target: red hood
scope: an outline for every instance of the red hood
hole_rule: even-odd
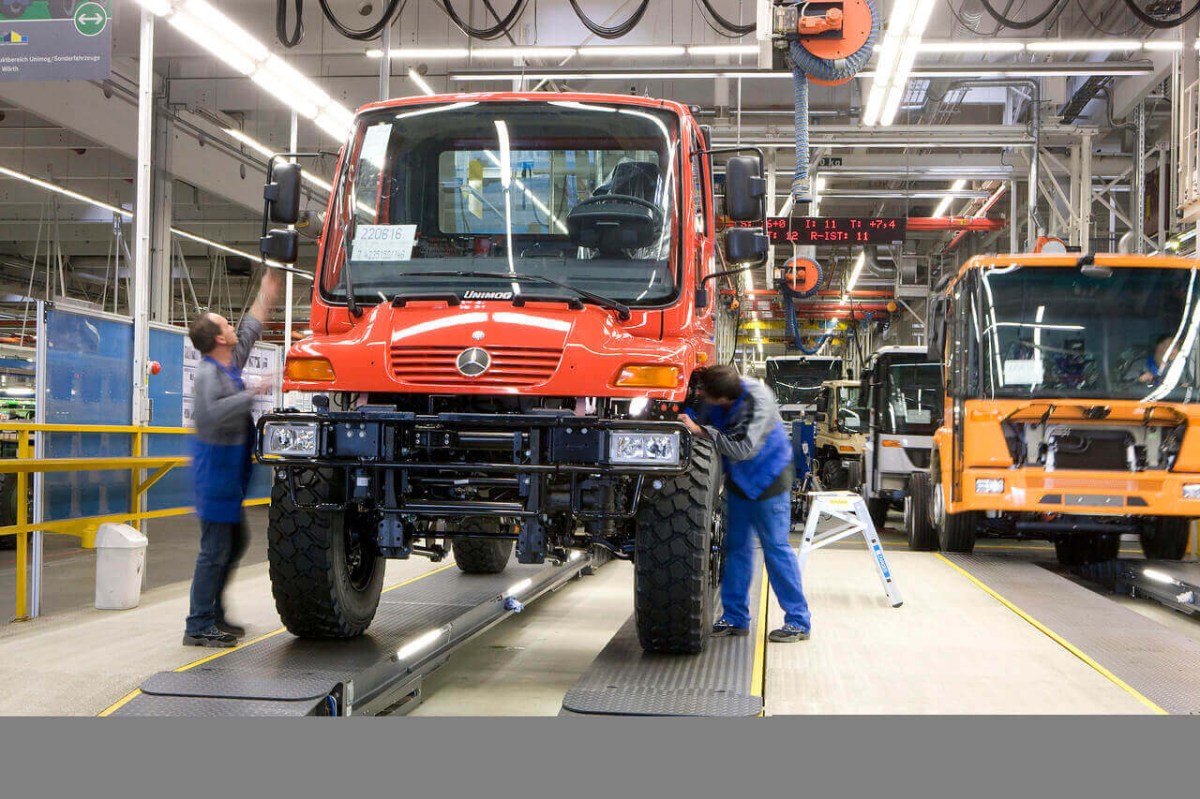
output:
[[[399,393],[528,393],[551,396],[647,396],[675,400],[687,393],[684,378],[672,389],[626,389],[611,385],[622,367],[629,364],[679,365],[681,376],[691,373],[696,353],[681,339],[660,340],[626,332],[629,325],[619,322],[611,311],[590,304],[579,310],[564,309],[562,303],[530,303],[522,308],[503,301],[468,302],[452,307],[442,303],[414,302],[400,309],[385,303],[368,309],[350,332],[297,342],[288,358],[321,357],[330,359],[337,378],[332,384],[285,382],[285,389]],[[490,368],[476,377],[467,377],[456,367],[459,354],[474,347],[486,351]],[[658,312],[634,312],[635,320]],[[638,331],[656,327],[642,323]]]

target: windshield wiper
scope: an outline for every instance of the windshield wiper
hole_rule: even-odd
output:
[[[628,306],[618,301],[603,296],[544,276],[521,273],[506,273],[475,271],[431,271],[427,272],[412,273],[408,276],[419,275],[437,277],[464,277],[490,279],[513,282],[538,283],[559,287],[575,293],[581,298],[599,306],[615,311],[621,321],[626,321],[632,317]]]
[[[343,257],[342,268],[342,276],[346,294],[346,303],[349,313],[355,318],[360,318],[363,313],[362,308],[358,305],[350,267],[351,261],[351,241],[355,232],[357,220],[352,211],[343,224],[340,232]],[[339,202],[344,199],[344,194],[339,198]]]

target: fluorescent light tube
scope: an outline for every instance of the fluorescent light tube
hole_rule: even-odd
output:
[[[674,56],[683,55],[687,52],[684,46],[583,46],[578,49],[578,55],[587,57],[598,56]]]
[[[1087,52],[1104,52],[1120,50],[1127,51],[1138,50],[1142,48],[1142,43],[1138,40],[1101,38],[1093,40],[1052,40],[1031,42],[1026,45],[1026,49],[1031,52],[1049,52],[1064,53]]]
[[[470,55],[475,58],[566,58],[574,56],[577,52],[576,48],[558,47],[492,47],[472,50]]]
[[[691,45],[686,48],[689,55],[748,55],[757,54],[759,50],[758,45]]]
[[[944,217],[955,197],[951,196],[947,196],[938,205],[933,215],[934,219]],[[950,190],[954,192],[962,191],[966,186],[966,180],[960,179],[953,183]]]
[[[952,41],[922,42],[918,48],[921,53],[948,54],[982,54],[1022,52],[1025,48],[1025,43],[1016,41],[983,40],[977,41],[967,40],[969,41]]]
[[[865,263],[865,250],[860,250],[856,260],[851,274],[844,291],[848,293],[853,290],[859,278]]]
[[[409,77],[425,95],[429,96],[437,94],[433,89],[415,69],[411,69],[407,72]]]

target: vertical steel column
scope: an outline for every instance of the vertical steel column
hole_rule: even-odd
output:
[[[1081,204],[1081,196],[1083,192],[1080,163],[1081,157],[1079,144],[1070,146],[1069,165],[1069,201],[1067,211],[1067,237],[1069,245],[1080,245],[1077,211]]]
[[[1028,252],[1034,251],[1039,233],[1037,225],[1037,211],[1040,173],[1041,122],[1040,118],[1041,92],[1040,83],[1036,78],[1028,82],[1031,89],[1030,112],[1031,128],[1033,139],[1030,157],[1030,166],[1027,217],[1028,229],[1027,234]]]
[[[39,300],[37,304],[37,337],[35,347],[35,424],[46,424],[47,370],[47,360],[48,346],[45,302]],[[42,581],[44,564],[43,531],[33,531],[28,538],[29,570],[27,607],[25,618],[39,617],[42,595]],[[33,474],[32,524],[41,523],[44,519],[44,489],[45,475],[39,472]],[[33,454],[34,459],[45,458],[45,432],[35,432]]]
[[[1146,166],[1146,118],[1145,101],[1138,103],[1136,111],[1136,135],[1133,194],[1131,211],[1135,241],[1134,253],[1145,254]]]
[[[1080,185],[1081,189],[1077,214],[1079,233],[1079,243],[1085,253],[1091,251],[1091,237],[1093,192],[1092,188],[1093,172],[1092,132],[1084,132],[1080,146]]]
[[[1009,216],[1009,241],[1010,253],[1014,254],[1020,252],[1018,221],[1019,215],[1019,204],[1017,188],[1017,181],[1012,178],[1009,182],[1010,211]]]
[[[155,15],[144,7],[141,12],[141,31],[139,59],[137,169],[135,204],[135,250],[131,312],[133,317],[134,337],[132,380],[133,409],[131,422],[135,425],[144,425],[148,420],[147,366],[149,331],[149,302],[151,247],[153,232],[152,215],[153,181],[154,75],[153,67],[154,49]]]
[[[390,82],[392,66],[391,62],[392,40],[392,20],[382,30],[380,41],[382,53],[379,80],[379,97],[381,101],[390,99],[391,95]]]

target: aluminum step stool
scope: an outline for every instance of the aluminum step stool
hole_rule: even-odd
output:
[[[809,509],[798,557],[802,572],[810,552],[860,533],[866,542],[892,607],[900,607],[903,602],[899,589],[887,563],[882,546],[872,521],[864,499],[856,493],[846,491],[810,492],[809,497]],[[822,515],[827,515],[841,521],[844,525],[817,534],[818,523]]]

